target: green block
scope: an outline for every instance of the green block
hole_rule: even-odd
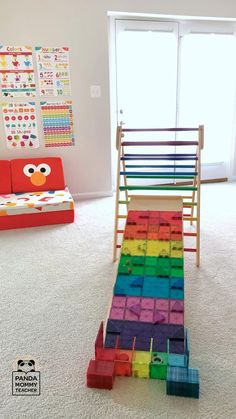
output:
[[[131,263],[136,266],[144,266],[145,262],[145,256],[131,256]]]
[[[167,373],[168,353],[154,352],[153,351],[152,355],[152,360],[150,366],[150,378],[164,380],[166,380],[167,374]]]
[[[145,262],[146,267],[156,267],[157,265],[157,258],[155,257],[150,256],[146,256],[145,261]]]
[[[184,265],[184,259],[182,258],[172,258],[170,259],[171,261],[171,267],[175,268],[176,267],[183,267]]]
[[[157,271],[156,267],[152,266],[146,266],[145,269],[145,275],[148,276],[157,276]]]
[[[144,267],[142,266],[132,266],[132,275],[140,275],[140,276],[144,275]]]
[[[171,259],[160,258],[159,257],[157,261],[158,265],[158,268],[170,268],[171,264]]]
[[[177,268],[171,268],[171,277],[184,277],[184,273],[183,268],[179,267],[175,267]]]
[[[118,270],[118,274],[127,274],[131,273],[129,271],[130,267],[128,265],[126,266],[119,265]]]
[[[158,267],[157,272],[157,276],[169,277],[170,276],[170,272],[171,272],[169,267]]]

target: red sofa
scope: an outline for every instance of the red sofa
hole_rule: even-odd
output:
[[[56,157],[48,157],[46,158],[33,158],[6,160],[0,160],[0,230],[39,226],[51,224],[70,223],[74,221],[74,204],[73,199],[65,183],[62,162],[60,158]]]

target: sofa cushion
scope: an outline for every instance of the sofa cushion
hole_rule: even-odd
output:
[[[57,157],[47,157],[43,158],[33,158],[15,159],[11,160],[12,188],[13,193],[29,192],[33,192],[53,190],[61,190],[65,189],[65,184],[62,163],[61,159]]]
[[[63,211],[69,210],[73,210],[74,206],[73,199],[68,189],[67,188],[63,190],[23,193],[10,194],[4,196],[0,196],[0,217],[27,214],[32,214]]]
[[[0,194],[8,194],[12,192],[11,181],[10,162],[7,160],[0,160]]]

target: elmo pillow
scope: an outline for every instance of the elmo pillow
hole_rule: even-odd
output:
[[[8,160],[7,160],[0,160],[0,194],[9,194],[12,192],[11,183],[10,163]]]
[[[46,157],[44,158],[35,158],[15,159],[11,161],[12,183],[12,188],[14,193],[29,192],[45,191],[52,190],[63,190],[65,187],[64,175],[63,171],[62,162],[60,158],[56,157]]]

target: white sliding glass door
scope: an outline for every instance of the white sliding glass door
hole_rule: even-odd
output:
[[[200,29],[196,31],[195,22],[191,28],[191,21],[186,24],[174,22],[123,20],[117,19],[116,24],[117,108],[117,121],[126,123],[125,127],[194,127],[204,123],[205,129],[205,145],[203,153],[202,177],[206,179],[227,177],[230,158],[230,151],[234,127],[235,109],[236,75],[236,38],[231,29],[217,31],[215,27],[206,29],[205,23],[200,25]]]
[[[160,126],[175,126],[176,122],[176,103],[177,81],[178,24],[174,23],[162,22],[132,21],[122,20],[116,22],[117,56],[117,78],[118,106],[119,118],[124,121],[127,126],[140,127],[140,128]]]
[[[183,37],[181,45],[181,70],[179,76],[180,89],[179,104],[179,126],[196,126],[200,123],[204,123],[205,129],[205,146],[202,154],[203,174],[204,178],[214,178],[227,177],[227,172],[230,155],[231,142],[233,133],[233,127],[235,108],[236,74],[236,39],[234,35],[214,34],[203,34],[191,33]]]

